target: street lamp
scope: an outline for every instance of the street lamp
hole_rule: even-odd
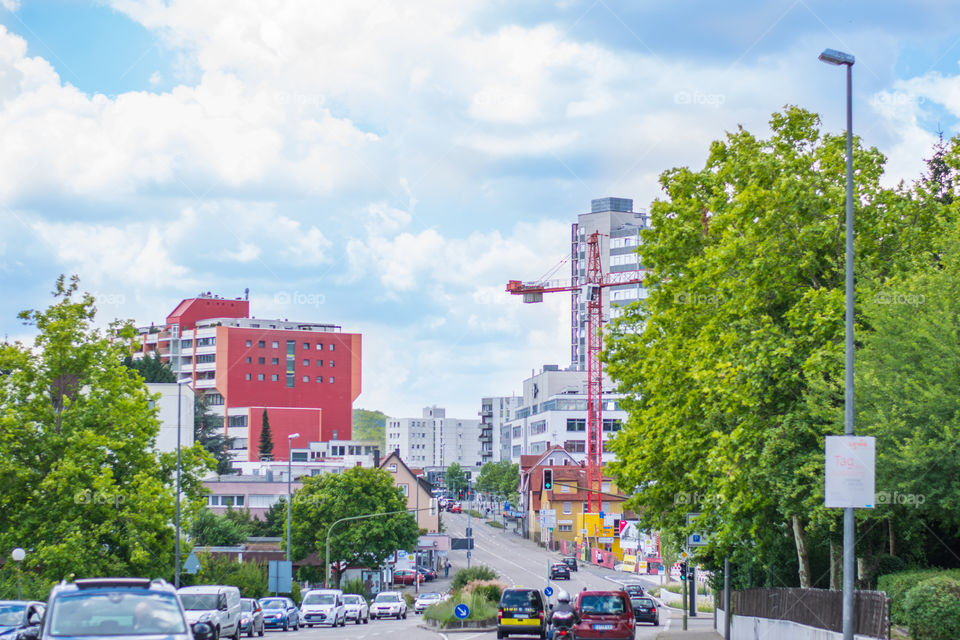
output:
[[[287,561],[292,561],[291,544],[291,509],[292,495],[291,489],[292,453],[292,440],[299,437],[299,433],[288,434],[288,484],[287,507]]]
[[[23,548],[17,547],[12,551],[11,556],[13,560],[17,562],[17,599],[22,600],[21,591],[21,563],[24,559],[26,554]]]
[[[191,377],[177,379],[178,392],[177,419],[177,444],[176,487],[176,511],[175,534],[175,587],[179,589],[180,583],[180,573],[181,569],[180,564],[181,512],[181,431],[182,409],[182,384],[193,382]]]
[[[846,219],[845,223],[846,235],[845,297],[846,301],[845,332],[845,415],[844,419],[845,435],[850,436],[854,435],[854,287],[853,266],[854,262],[853,189],[852,85],[852,67],[855,62],[854,55],[826,48],[818,57],[826,63],[846,66]],[[854,640],[854,576],[855,522],[854,509],[848,506],[844,509],[843,532],[843,574],[842,627],[844,640]]]

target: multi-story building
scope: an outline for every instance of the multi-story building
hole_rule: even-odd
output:
[[[421,418],[389,418],[386,425],[386,453],[397,451],[401,458],[416,467],[446,467],[455,462],[463,466],[475,466],[481,463],[480,420],[453,418],[446,418],[444,407],[425,407]]]
[[[156,353],[171,366],[178,379],[187,378],[195,391],[203,393],[209,406],[223,417],[225,433],[234,443],[233,456],[240,460],[255,461],[259,459],[258,445],[264,411],[268,415],[274,446],[273,459],[286,460],[289,454],[288,446],[305,449],[310,443],[350,439],[352,428],[352,404],[361,391],[361,334],[343,333],[337,325],[250,317],[248,299],[230,300],[208,294],[183,300],[167,318],[162,327],[143,327],[140,331],[141,354]],[[300,434],[296,439],[287,438],[294,433]]]
[[[157,407],[160,427],[155,446],[159,452],[176,452],[178,443],[182,448],[190,448],[194,442],[194,428],[195,406],[193,390],[186,385],[178,385],[174,383],[147,383],[147,389],[152,394],[158,394],[159,398],[151,405]]]
[[[480,424],[480,437],[481,463],[494,462],[509,459],[509,430],[504,430],[505,423],[511,419],[513,411],[520,406],[522,398],[518,396],[507,396],[503,397],[487,397],[481,399]],[[506,443],[502,442],[505,434],[507,436]]]
[[[601,262],[603,273],[634,271],[642,268],[637,250],[640,243],[640,232],[649,227],[649,218],[645,213],[633,212],[633,199],[607,197],[592,200],[591,213],[580,214],[571,229],[571,281],[573,285],[584,282],[587,275],[588,251],[587,241],[592,233],[599,232]],[[587,303],[580,289],[571,292],[571,364],[574,369],[587,370],[587,326],[588,320]],[[618,308],[647,296],[647,290],[640,284],[626,284],[602,289],[604,322],[619,316]]]
[[[577,462],[586,460],[587,442],[587,371],[573,369],[561,370],[557,365],[545,365],[541,372],[523,381],[523,393],[520,407],[513,411],[513,416],[504,426],[510,429],[510,455],[507,459],[519,463],[522,455],[541,455],[555,445],[563,447]],[[626,418],[626,412],[620,408],[618,395],[608,391],[613,386],[605,376],[602,412],[603,448],[602,458],[604,463],[615,460],[615,455],[607,450],[607,440],[619,431]]]

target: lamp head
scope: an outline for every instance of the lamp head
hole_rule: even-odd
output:
[[[17,547],[12,551],[11,555],[12,559],[16,561],[16,562],[20,562],[24,560],[26,554],[23,548]]]
[[[298,433],[288,434],[288,439],[294,439],[300,437],[300,434]]]
[[[855,57],[851,54],[832,49],[826,49],[817,57],[822,61],[830,64],[839,65],[848,65],[852,66],[855,62]]]

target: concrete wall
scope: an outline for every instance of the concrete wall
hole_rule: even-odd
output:
[[[731,626],[731,640],[765,640],[771,638],[778,640],[842,640],[844,634],[802,625],[796,622],[754,617],[733,615]],[[721,609],[717,609],[717,629],[723,636],[725,621],[725,612]],[[869,636],[855,635],[855,640],[876,640]]]

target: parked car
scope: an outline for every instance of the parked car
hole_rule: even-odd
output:
[[[406,569],[398,569],[393,572],[393,580],[394,584],[407,585],[414,585],[416,582],[417,571]]]
[[[178,589],[177,593],[184,609],[188,623],[193,627],[200,622],[210,623],[214,627],[215,638],[231,638],[239,640],[241,631],[241,599],[239,590],[236,586],[222,585],[195,585]]]
[[[394,617],[398,619],[406,619],[407,611],[406,602],[401,593],[394,591],[385,591],[378,593],[370,607],[370,615],[371,619],[379,619],[387,617]]]
[[[306,591],[301,602],[300,613],[303,623],[310,627],[316,624],[327,624],[333,627],[346,625],[346,616],[344,600],[344,595],[340,589],[319,589]]]
[[[498,617],[497,638],[502,639],[512,635],[537,635],[543,640],[547,635],[547,624],[544,600],[540,591],[535,589],[514,587],[503,590],[498,606]]]
[[[45,607],[44,603],[36,601],[10,600],[0,600],[0,638],[15,638],[20,631],[29,627],[38,626],[42,619]]]
[[[260,636],[264,636],[264,622],[262,609],[258,601],[252,598],[241,598],[241,633],[247,633],[248,637],[253,637],[255,633]]]
[[[625,591],[582,591],[577,596],[575,607],[580,619],[574,628],[574,636],[579,640],[603,639],[608,640],[633,640],[635,633],[635,620],[629,596]]]
[[[421,577],[421,582],[425,582],[435,580],[437,577],[437,573],[430,569],[423,567],[417,567],[416,571],[420,573]]]
[[[659,626],[659,613],[655,601],[649,597],[632,597],[630,598],[634,613],[634,618],[636,622],[650,622],[655,626]]]
[[[345,620],[349,621],[353,620],[358,624],[362,623],[365,624],[369,623],[370,617],[369,605],[364,597],[356,594],[345,594],[343,597],[345,612]]]
[[[455,502],[450,506],[448,510],[452,513],[458,513],[458,514],[462,513],[462,507],[461,503],[457,502]]]
[[[417,614],[422,614],[425,610],[427,608],[432,605],[443,601],[444,597],[440,593],[434,592],[424,592],[419,595],[414,604],[414,612]]]
[[[563,562],[559,562],[551,565],[550,574],[550,579],[556,580],[557,579],[564,579],[569,580],[571,579],[569,567]]]
[[[300,614],[299,610],[295,604],[290,598],[284,597],[266,597],[260,599],[260,603],[263,610],[264,620],[266,628],[281,628],[284,632],[291,628],[297,631],[300,627]]]
[[[561,560],[567,565],[570,570],[575,572],[578,571],[578,564],[576,556],[567,556]]]
[[[34,619],[37,623],[22,630],[18,636],[26,640],[55,640],[69,637],[90,640],[115,640],[119,636],[126,638],[162,638],[166,640],[214,640],[214,627],[208,623],[202,622],[194,625],[192,633],[176,591],[173,586],[164,581],[139,578],[97,578],[79,580],[54,586],[50,593],[42,621]]]

